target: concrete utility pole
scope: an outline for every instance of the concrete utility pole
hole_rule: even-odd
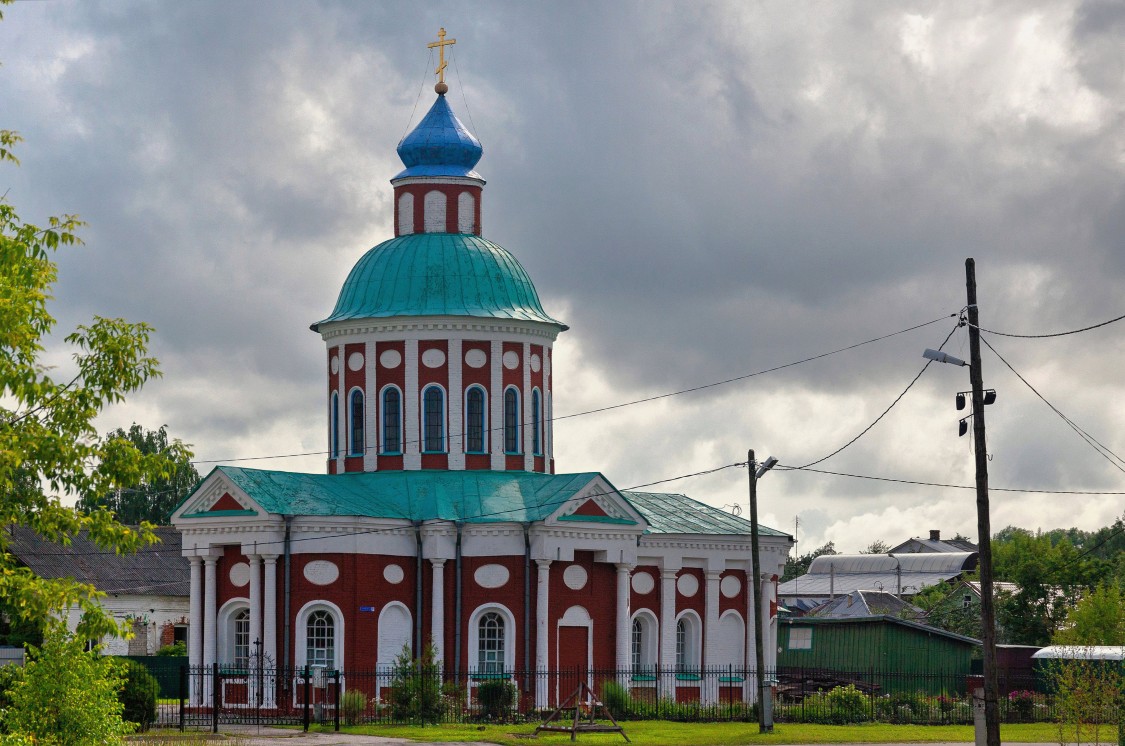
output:
[[[965,263],[966,269],[968,332],[970,347],[970,369],[976,480],[979,567],[981,590],[981,605],[986,738],[986,746],[1000,746],[998,694],[996,671],[995,612],[993,598],[992,558],[991,551],[985,420],[985,409],[980,351],[979,322],[974,259],[968,258]]]
[[[777,463],[777,459],[771,457],[759,467],[755,459],[754,449],[749,449],[747,459],[749,478],[749,494],[752,548],[752,571],[753,581],[751,585],[752,598],[755,611],[755,641],[758,718],[760,733],[773,733],[772,703],[771,698],[766,689],[763,619],[761,601],[761,576],[756,483],[758,478]]]

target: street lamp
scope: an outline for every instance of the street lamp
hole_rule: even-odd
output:
[[[1000,746],[998,692],[996,673],[995,627],[995,612],[993,600],[993,586],[987,466],[987,452],[985,436],[985,405],[995,401],[995,392],[986,398],[984,389],[980,354],[979,321],[974,260],[969,257],[966,261],[967,317],[971,360],[966,362],[940,351],[926,349],[923,354],[925,358],[939,362],[969,367],[970,374],[975,463],[978,531],[978,554],[981,590],[982,639],[986,746]],[[964,420],[961,420],[962,430],[967,430]]]
[[[760,733],[769,733],[773,731],[772,705],[772,695],[765,690],[765,662],[761,594],[761,573],[759,551],[759,539],[756,484],[758,479],[763,476],[778,462],[778,458],[770,457],[760,465],[756,462],[753,448],[748,453],[747,461],[749,477],[749,492],[752,550],[752,598],[756,616],[755,627],[756,678],[758,707],[758,717]]]

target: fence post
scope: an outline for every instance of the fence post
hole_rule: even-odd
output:
[[[188,674],[186,664],[181,664],[180,668],[179,685],[179,730],[184,733],[186,728],[185,721],[185,701],[188,684]]]
[[[221,683],[219,680],[219,671],[218,662],[212,663],[212,687],[212,733],[217,735],[219,722],[219,708],[221,700]]]
[[[304,677],[303,688],[303,731],[308,733],[310,721],[310,666],[306,664],[303,670]]]
[[[340,673],[338,669],[334,669],[334,731],[339,733],[340,727]]]

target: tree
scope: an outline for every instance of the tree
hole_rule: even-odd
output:
[[[1120,588],[1114,585],[1101,585],[1084,595],[1078,603],[1068,611],[1064,620],[1052,640],[1053,644],[1072,645],[1125,645],[1125,597]]]
[[[998,594],[996,613],[998,626],[1005,628],[1010,644],[1047,645],[1068,611],[1068,599],[1077,597],[1082,589],[1095,585],[1091,580],[1097,576],[1098,565],[1083,557],[1064,535],[1054,544],[1049,535],[1008,527],[993,540],[993,564],[995,580],[1012,582],[1017,586],[1014,592]]]
[[[887,554],[891,549],[890,545],[880,539],[872,541],[866,549],[860,551],[860,554]]]
[[[127,524],[138,524],[145,520],[160,525],[168,525],[173,510],[192,490],[201,477],[189,460],[192,454],[177,440],[169,443],[166,424],[156,430],[148,430],[135,423],[128,430],[118,429],[108,434],[107,438],[124,440],[130,443],[141,453],[147,455],[165,455],[173,464],[173,471],[165,478],[143,483],[138,488],[119,490],[105,494],[79,498],[77,509],[88,512],[103,508],[114,512],[118,520]]]
[[[54,371],[42,360],[56,321],[47,308],[58,272],[51,255],[61,247],[78,246],[81,223],[74,215],[48,218],[44,227],[23,221],[6,197],[0,197],[0,600],[22,619],[45,619],[50,613],[76,604],[84,614],[79,633],[86,639],[123,631],[100,609],[96,588],[66,579],[41,579],[19,565],[6,550],[8,525],[27,525],[48,540],[66,544],[71,536],[83,530],[105,551],[130,552],[157,540],[150,527],[130,528],[117,522],[107,509],[84,514],[62,504],[61,497],[109,493],[169,477],[175,465],[167,454],[145,454],[125,439],[99,437],[93,420],[105,407],[119,402],[158,373],[157,361],[146,352],[152,327],[115,318],[96,317],[64,338],[73,351],[73,368],[65,373]],[[20,140],[18,133],[0,129],[0,162],[17,163],[13,150]]]
[[[781,582],[786,582],[807,573],[812,561],[816,558],[823,555],[834,555],[839,554],[835,549],[834,542],[830,541],[809,553],[795,558],[791,556],[787,559],[783,576],[782,575]]]

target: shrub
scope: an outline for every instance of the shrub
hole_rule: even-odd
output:
[[[3,721],[3,713],[11,707],[12,703],[11,694],[18,682],[22,680],[23,671],[23,667],[13,664],[0,666],[0,733],[6,732]]]
[[[829,708],[845,723],[859,723],[868,719],[867,706],[867,697],[852,684],[845,686],[838,686],[834,688],[827,694],[826,699]]]
[[[500,721],[508,720],[512,714],[516,692],[515,684],[506,679],[490,679],[480,683],[477,690],[477,694],[482,717],[489,720]]]
[[[367,708],[368,698],[362,691],[352,689],[345,692],[342,699],[341,705],[343,718],[346,725],[356,725],[361,723]]]
[[[123,720],[137,724],[139,730],[146,730],[155,721],[157,700],[159,692],[159,683],[143,664],[127,659],[119,659],[117,663],[124,678],[123,684],[117,696],[123,707]]]
[[[435,650],[431,641],[426,644],[419,659],[414,660],[408,645],[404,647],[395,660],[391,683],[392,692],[390,697],[393,717],[398,720],[405,720],[427,722],[439,722],[443,716],[444,706],[442,686]]]
[[[48,622],[42,647],[31,649],[31,659],[25,667],[22,678],[11,692],[11,706],[4,716],[4,723],[10,732],[27,735],[36,743],[63,746],[83,746],[97,744],[120,744],[133,727],[121,718],[123,706],[117,696],[123,681],[119,667],[110,660],[98,657],[96,653],[83,651],[85,640],[69,635],[61,621]]]
[[[631,695],[627,688],[615,681],[606,681],[603,687],[602,696],[602,702],[614,718],[621,719],[631,712]]]
[[[182,640],[172,644],[163,646],[158,649],[156,653],[157,656],[180,657],[187,655],[186,643]]]

